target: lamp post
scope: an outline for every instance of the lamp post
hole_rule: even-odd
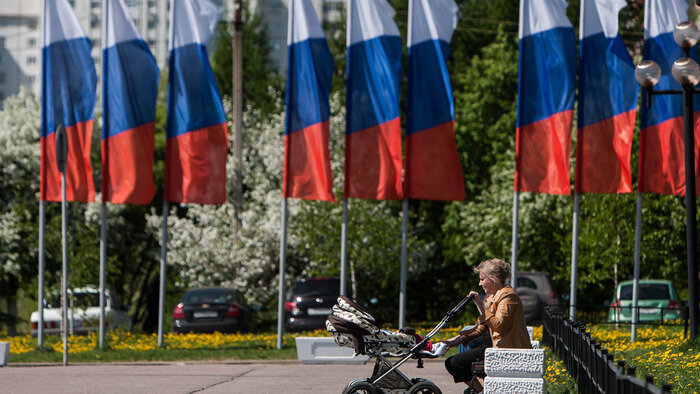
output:
[[[683,98],[683,111],[685,164],[686,225],[687,241],[687,264],[688,276],[690,335],[691,340],[697,338],[698,328],[698,274],[696,248],[697,239],[696,228],[696,199],[694,141],[694,118],[693,97],[695,93],[700,93],[695,87],[700,80],[700,67],[690,56],[690,48],[698,42],[698,30],[694,24],[689,22],[682,22],[675,27],[673,34],[674,40],[684,51],[684,56],[674,62],[672,69],[672,77],[681,84],[682,90],[653,90],[654,85],[658,84],[661,74],[659,66],[651,60],[646,60],[639,64],[635,71],[635,79],[645,88],[647,108],[651,108],[653,95],[671,95],[680,94]],[[635,308],[634,314],[635,318],[638,313]]]

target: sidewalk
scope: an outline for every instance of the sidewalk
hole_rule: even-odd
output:
[[[364,365],[305,365],[295,360],[285,361],[254,361],[154,363],[80,364],[64,366],[20,366],[10,365],[0,369],[0,392],[7,393],[61,393],[92,393],[96,392],[123,393],[191,393],[195,392],[214,393],[339,393],[351,380],[368,377],[372,373],[373,360]],[[431,380],[445,393],[461,393],[466,386],[459,384],[454,384],[440,359],[425,362],[425,369],[416,369],[416,361],[409,361],[399,369],[410,378],[419,377]]]

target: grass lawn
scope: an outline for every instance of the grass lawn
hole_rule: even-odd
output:
[[[325,329],[316,331],[290,334],[285,334],[283,350],[276,350],[276,333],[244,334],[166,334],[164,340],[164,348],[158,348],[156,334],[140,334],[117,331],[108,332],[106,337],[107,349],[97,351],[97,337],[95,333],[69,337],[69,363],[182,361],[205,360],[276,360],[297,358],[294,338],[298,336],[329,336]],[[8,337],[0,333],[0,341],[7,341],[11,343],[10,363],[55,363],[62,362],[62,341],[58,335],[50,335],[45,337],[44,349],[38,349],[36,339],[28,335]],[[549,393],[568,393],[577,391],[575,383],[568,375],[562,363],[552,351],[547,350],[547,368],[545,377]],[[461,327],[447,327],[440,331],[433,341],[443,340],[456,335]],[[536,326],[534,336],[536,340],[541,339],[542,328]],[[430,328],[418,328],[419,333],[425,335]],[[446,356],[456,353],[455,347]]]
[[[245,348],[225,349],[174,349],[134,350],[106,350],[102,351],[94,350],[69,355],[68,359],[70,363],[119,362],[134,362],[173,361],[216,360],[266,360],[297,359],[296,348],[287,345],[282,350],[272,349]],[[56,352],[51,349],[42,351],[36,350],[20,354],[10,354],[9,363],[44,363],[48,362],[57,363],[62,362],[62,352]]]
[[[239,360],[268,359],[297,359],[294,337],[302,335],[317,336],[326,331],[284,335],[284,349],[276,349],[276,334],[165,334],[163,348],[157,347],[157,336],[153,334],[139,334],[120,331],[113,331],[106,334],[106,350],[97,350],[97,334],[71,336],[69,340],[69,353],[68,358],[70,362],[120,362],[153,361],[204,360],[213,360],[234,359]],[[9,363],[29,363],[62,362],[62,341],[58,335],[46,335],[43,349],[38,348],[36,339],[28,335],[11,337],[0,336],[0,340],[10,341]]]
[[[683,338],[683,328],[676,326],[648,326],[640,325],[637,331],[637,342],[630,342],[630,326],[623,326],[616,328],[611,325],[593,325],[590,331],[597,340],[615,355],[615,360],[624,360],[627,366],[635,367],[637,377],[643,380],[645,375],[653,375],[656,387],[660,387],[664,384],[672,384],[673,392],[686,393],[695,393],[700,392],[700,341],[693,341]]]

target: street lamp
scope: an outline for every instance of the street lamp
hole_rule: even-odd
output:
[[[690,336],[691,340],[697,338],[698,328],[698,271],[696,259],[696,195],[694,145],[694,118],[693,95],[700,92],[694,88],[700,80],[700,67],[690,56],[690,48],[697,43],[699,34],[696,26],[688,21],[677,24],[673,33],[674,40],[683,50],[685,56],[675,61],[672,68],[673,78],[681,84],[683,90],[653,90],[654,85],[658,84],[661,74],[659,66],[651,60],[645,60],[638,65],[635,71],[635,77],[639,84],[644,87],[646,94],[646,104],[648,109],[652,106],[652,95],[670,95],[681,94],[683,98],[683,115],[685,159],[686,230],[687,234],[687,263],[688,275]]]

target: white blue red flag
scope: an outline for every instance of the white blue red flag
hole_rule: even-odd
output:
[[[520,0],[520,33],[518,96],[518,107],[516,125],[516,159],[515,190],[553,194],[570,194],[569,160],[571,143],[571,131],[576,71],[576,42],[574,30],[566,15],[567,4],[565,0]]]
[[[436,200],[464,200],[465,196],[463,172],[454,137],[454,100],[446,63],[450,50],[450,40],[458,20],[458,8],[453,0],[411,0],[409,5],[408,52],[408,95],[407,100],[405,198]]]
[[[576,155],[575,190],[579,192],[596,193],[632,193],[630,156],[633,136],[639,87],[634,77],[634,64],[619,34],[618,21],[618,12],[627,5],[625,0],[582,0],[581,6],[579,95]]]
[[[638,190],[642,192],[675,195],[685,195],[684,141],[683,128],[683,110],[682,97],[678,95],[658,95],[653,97],[652,108],[648,109],[644,104],[641,109],[641,129]],[[681,89],[681,85],[672,77],[671,70],[674,61],[684,56],[682,50],[673,40],[673,31],[676,24],[688,20],[687,12],[688,6],[685,0],[645,0],[645,27],[644,58],[655,61],[661,69],[662,76],[654,89],[662,90],[669,89]],[[695,149],[696,169],[699,158],[700,132],[700,100],[694,100],[695,122]],[[697,46],[690,49],[691,57],[697,61]],[[700,185],[700,171],[696,171],[696,185]],[[700,193],[700,188],[696,189]]]
[[[347,39],[347,81],[344,197],[368,199],[398,200],[403,198],[402,181],[402,148],[399,105],[402,48],[399,30],[393,20],[395,12],[386,0],[349,0],[349,9]]]
[[[130,18],[123,0],[104,0],[103,7],[103,99],[102,158],[102,198],[104,202],[138,204],[150,203],[155,193],[153,178],[153,161],[156,103],[159,73],[155,59]]]
[[[94,200],[95,194],[93,176],[90,160],[90,152],[96,91],[96,73],[91,54],[91,45],[70,6],[67,0],[44,0],[42,67],[42,109],[41,146],[40,197],[42,201],[61,201],[61,181],[56,162],[55,140],[56,128],[62,124],[66,130],[69,150],[66,165],[66,196],[69,201],[89,202]]]
[[[222,204],[226,198],[226,161],[228,150],[228,143],[226,119],[220,95],[210,65],[205,45],[215,30],[222,10],[209,0],[172,0],[170,18],[171,22],[167,128],[164,196],[166,201],[206,204]]]
[[[320,24],[310,0],[291,0],[289,6],[288,29],[288,69],[286,99],[285,151],[283,185],[283,197],[331,201],[336,202],[332,189],[333,181],[330,164],[329,143],[329,118],[330,114],[329,95],[334,63]]]

